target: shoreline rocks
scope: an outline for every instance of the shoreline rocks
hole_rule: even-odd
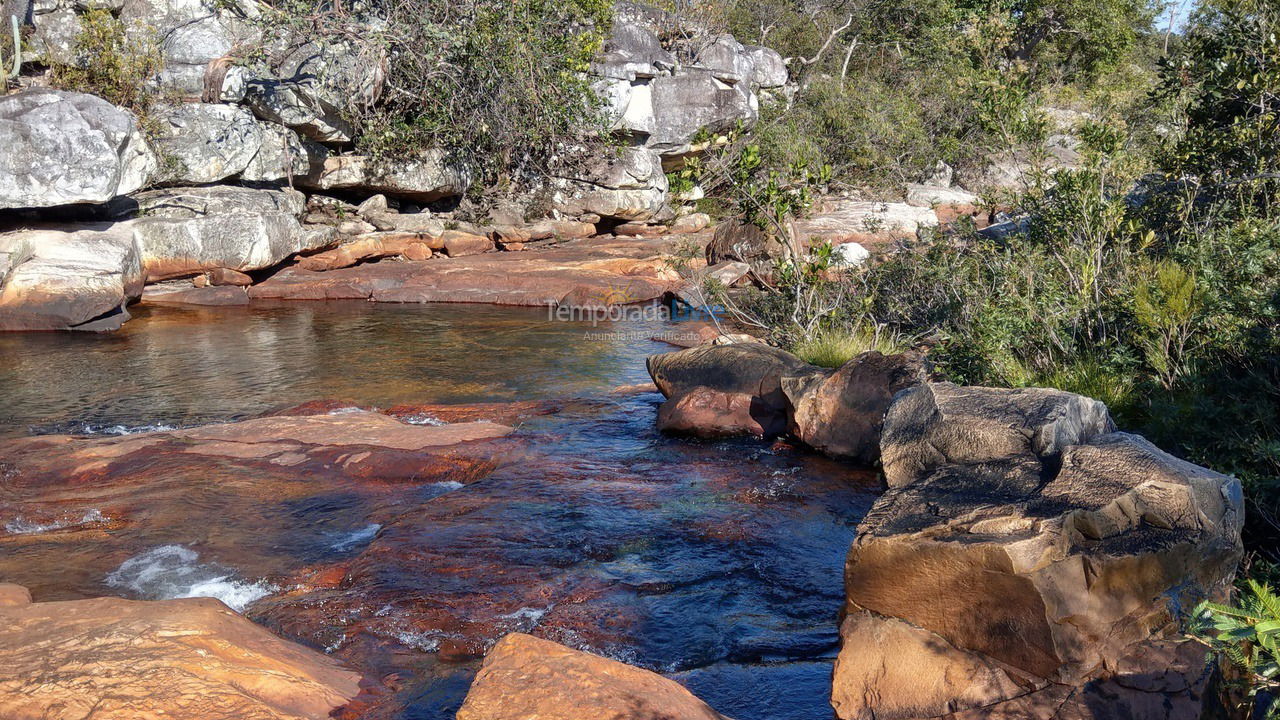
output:
[[[33,603],[25,587],[0,584],[0,715],[13,720],[46,720],[87,718],[161,718],[271,720],[325,720],[331,711],[351,701],[358,693],[360,676],[322,654],[279,638],[241,616],[216,599],[202,598],[155,601],[135,601],[106,597],[84,600]]]
[[[846,600],[831,701],[839,720],[1146,717],[1185,720],[1197,719],[1208,677],[1204,648],[1181,635],[1182,614],[1201,600],[1224,597],[1242,555],[1243,497],[1239,481],[1173,457],[1136,435],[1116,431],[1105,404],[1059,390],[982,388],[925,382],[919,359],[866,353],[834,372],[814,368],[779,350],[706,346],[649,358],[650,373],[668,400],[659,411],[659,427],[694,435],[762,434],[743,420],[744,397],[760,406],[779,392],[785,397],[770,409],[789,418],[792,434],[815,449],[867,463],[880,456],[888,489],[863,520],[845,563]]]
[[[536,717],[540,720],[727,720],[679,684],[652,672],[521,633],[511,633],[502,638],[488,653],[457,716],[457,720],[517,720]]]

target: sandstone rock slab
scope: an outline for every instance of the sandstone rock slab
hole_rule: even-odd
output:
[[[61,602],[0,602],[0,715],[13,720],[70,720],[88,717],[125,720],[181,718],[256,720],[321,720],[357,695],[359,676],[321,654],[276,637],[212,598],[199,598],[159,601],[130,601],[115,597]]]

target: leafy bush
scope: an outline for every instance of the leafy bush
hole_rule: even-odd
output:
[[[1237,607],[1204,601],[1195,609],[1189,630],[1227,663],[1228,681],[1242,698],[1239,702],[1242,717],[1254,717],[1250,707],[1260,700],[1269,704],[1265,717],[1269,720],[1280,718],[1280,703],[1276,703],[1274,695],[1280,688],[1280,599],[1270,587],[1250,580],[1239,597]]]
[[[127,34],[123,23],[106,10],[91,10],[80,16],[81,30],[74,45],[75,63],[54,66],[52,77],[53,84],[62,89],[94,94],[114,104],[130,109],[143,116],[152,98],[148,89],[154,77],[162,67],[161,55],[153,34],[144,31]]]

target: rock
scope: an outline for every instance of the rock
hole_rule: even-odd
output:
[[[324,148],[311,143],[307,148],[311,156],[310,168],[306,176],[298,179],[297,184],[305,188],[322,191],[343,190],[385,194],[421,202],[428,202],[465,193],[471,181],[470,173],[449,163],[441,151],[427,151],[415,158],[407,158],[393,162],[379,162],[370,157],[334,155]]]
[[[154,150],[165,160],[162,181],[172,184],[208,184],[241,174],[261,152],[265,133],[249,111],[230,105],[198,103],[181,103],[173,105],[158,105],[151,110],[158,129],[153,139]]]
[[[273,77],[248,81],[245,101],[258,117],[286,126],[317,142],[343,143],[351,141],[353,130],[342,113],[353,100],[371,103],[380,96],[384,79],[384,51],[374,43],[351,41],[313,42],[294,48],[274,63]]]
[[[863,246],[859,243],[853,242],[846,242],[835,246],[837,264],[849,267],[858,267],[864,264],[871,257],[871,253]]]
[[[318,652],[280,639],[210,597],[145,602],[106,597],[76,601],[0,604],[0,715],[15,720],[42,718],[172,718],[322,719],[357,695],[359,677]]]
[[[274,266],[295,253],[326,247],[335,241],[330,232],[304,229],[297,219],[305,207],[302,194],[292,190],[264,190],[223,186],[148,191],[136,196],[141,217],[127,223],[137,236],[148,279],[155,280],[186,276],[221,268],[245,272]]]
[[[706,287],[708,282],[722,288],[729,288],[738,284],[750,274],[750,266],[740,262],[724,262],[719,264],[698,269],[692,275],[689,282],[675,291],[678,299],[693,308],[707,309],[710,304]]]
[[[33,15],[32,20],[35,29],[30,39],[30,47],[25,59],[29,61],[37,61],[50,66],[59,65],[80,66],[84,65],[75,51],[77,41],[82,29],[79,15],[71,8],[57,8],[51,12]]]
[[[752,82],[762,88],[775,88],[785,86],[789,76],[785,61],[777,51],[763,46],[746,46],[746,50],[753,64]]]
[[[366,217],[391,211],[386,196],[381,194],[376,194],[371,196],[362,202],[356,207],[356,211],[361,215]]]
[[[640,78],[652,78],[670,71],[676,64],[676,59],[664,48],[655,33],[642,25],[628,23],[617,17],[605,42],[601,56],[591,65],[592,73],[603,78],[632,82]]]
[[[141,46],[147,43],[158,43],[163,62],[157,81],[161,88],[190,96],[200,97],[206,95],[206,71],[211,62],[227,56],[234,48],[252,46],[258,42],[261,34],[252,21],[257,16],[257,8],[251,3],[235,0],[224,3],[213,0],[123,0],[118,17],[125,24],[128,40]],[[223,89],[221,85],[213,89],[211,100],[222,100]]]
[[[378,302],[463,302],[540,307],[554,313],[564,309],[561,319],[573,319],[568,306],[583,298],[593,307],[632,304],[661,298],[680,281],[663,260],[670,247],[661,240],[614,240],[594,239],[568,242],[549,249],[524,253],[488,253],[463,257],[437,258],[425,263],[379,263],[318,273],[299,268],[286,269],[250,289],[251,298],[308,300],[327,299],[363,299]]]
[[[767,283],[772,280],[776,264],[789,256],[786,243],[755,225],[747,222],[728,220],[718,226],[711,241],[707,246],[705,254],[708,265],[714,265],[725,262],[743,262],[750,266],[752,273],[757,280]]]
[[[1225,594],[1242,551],[1243,498],[1236,480],[1174,458],[1137,436],[1112,431],[1102,403],[1053,390],[999,390],[932,384],[905,391],[886,414],[881,450],[890,487],[863,521],[846,563],[846,619],[834,678],[833,704],[841,720],[934,717],[1096,717],[1095,706],[1139,708],[1138,717],[1198,717],[1189,700],[1203,690],[1204,664],[1158,661],[1184,651],[1178,617],[1200,600]]]
[[[886,412],[899,392],[920,383],[924,377],[921,357],[911,354],[885,355],[872,351],[859,355],[835,371],[805,372],[797,376],[783,376],[781,386],[792,408],[790,427],[792,434],[809,446],[830,456],[851,459],[870,466],[880,459],[881,428]]]
[[[665,157],[682,155],[694,151],[693,141],[702,132],[714,134],[729,132],[741,123],[750,126],[758,119],[758,102],[745,83],[730,85],[718,80],[709,72],[691,71],[685,74],[659,77],[650,82],[652,97],[651,104],[653,112],[652,129],[645,142],[645,146]]]
[[[0,331],[43,330],[115,330],[130,317],[124,305],[141,294],[145,277],[139,249],[132,233],[121,225],[97,224],[68,228],[23,230],[0,235],[0,268],[9,267],[7,273],[0,273]]]
[[[594,236],[597,232],[596,224],[586,222],[562,220],[558,221],[547,220],[534,223],[527,228],[532,241],[556,238],[567,240],[586,238]]]
[[[370,223],[357,219],[340,220],[336,225],[336,231],[341,235],[347,235],[351,236],[372,233],[377,230],[376,226]]]
[[[697,52],[693,61],[693,67],[707,70],[717,80],[731,85],[752,80],[754,76],[755,66],[752,54],[731,35],[721,34],[713,39],[710,43]]]
[[[705,213],[695,212],[677,218],[670,226],[671,233],[695,233],[705,229],[711,225],[711,217]]]
[[[515,720],[534,717],[543,720],[724,720],[721,716],[679,684],[648,671],[520,633],[513,633],[505,636],[490,650],[457,715],[457,720]]]
[[[402,255],[410,259],[422,260],[431,257],[433,249],[444,249],[443,239],[416,233],[376,232],[360,236],[333,249],[300,258],[297,267],[314,272],[325,272],[353,266],[363,261]]]
[[[257,152],[240,174],[240,179],[247,182],[273,182],[304,174],[309,171],[309,158],[302,142],[297,133],[285,127],[268,122],[258,121],[261,134],[261,144]]]
[[[0,145],[6,149],[0,156],[0,209],[48,207],[76,203],[101,203],[142,188],[155,168],[155,161],[131,113],[90,95],[42,88],[34,88],[0,98]]]
[[[651,219],[661,211],[666,201],[668,186],[660,156],[643,148],[630,147],[622,150],[617,156],[597,158],[589,165],[581,178],[560,178],[555,203],[557,209],[566,215],[579,216],[590,214],[630,221],[641,221]]]
[[[143,292],[142,299],[144,303],[153,304],[209,306],[232,306],[249,304],[249,298],[244,287],[231,286],[215,287],[201,287],[193,283],[174,285],[166,284],[148,286]]]
[[[887,412],[881,448],[885,479],[890,488],[905,486],[930,474],[934,469],[951,464],[972,464],[998,461],[1013,457],[1055,458],[1069,445],[1079,444],[1115,429],[1104,403],[1071,393],[1043,388],[1003,389],[958,386],[950,383],[930,383],[904,393]]]
[[[629,222],[618,225],[613,228],[613,233],[618,236],[649,237],[667,234],[668,230],[667,226],[638,222]]]
[[[944,188],[921,185],[908,185],[907,204],[931,208],[936,214],[939,223],[943,225],[952,224],[962,217],[970,217],[980,230],[988,224],[987,214],[983,212],[980,197],[957,188]]]
[[[709,439],[749,435],[764,438],[773,437],[787,431],[786,417],[750,394],[725,392],[699,386],[672,398],[660,406],[657,418],[657,426],[660,431]]]
[[[496,248],[490,237],[453,230],[446,230],[441,237],[445,253],[451,257],[460,257],[468,255],[474,255],[489,252]]]
[[[667,399],[659,410],[660,427],[687,434],[710,437],[721,437],[738,433],[768,436],[786,429],[789,413],[788,399],[783,390],[783,378],[818,372],[817,368],[782,350],[757,343],[744,343],[701,347],[648,357],[647,368],[655,384]]]
[[[421,233],[434,236],[438,236],[445,232],[444,224],[428,212],[416,213],[399,213],[390,211],[362,213],[377,230],[407,233]]]
[[[245,287],[252,285],[253,281],[251,277],[238,271],[226,268],[215,268],[204,275],[208,278],[208,284],[212,286],[234,286]]]
[[[853,242],[868,246],[890,242],[895,240],[916,238],[920,230],[937,227],[939,223],[937,214],[931,209],[899,203],[868,202],[839,199],[816,211],[809,217],[795,222],[797,235],[804,242],[824,241],[836,245]]]
[[[926,186],[944,188],[951,188],[954,177],[954,170],[950,165],[943,161],[939,160],[922,180],[922,184]]]

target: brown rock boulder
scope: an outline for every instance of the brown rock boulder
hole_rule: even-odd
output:
[[[1240,555],[1243,503],[1239,481],[1176,459],[1136,435],[1097,432],[1111,424],[1101,403],[1054,390],[1011,391],[932,384],[904,393],[886,415],[882,453],[892,489],[873,505],[846,560],[846,619],[834,680],[833,704],[842,720],[938,717],[989,717],[1093,717],[1089,703],[1104,703],[1105,688],[1124,689],[1126,707],[1174,707],[1168,693],[1195,695],[1203,684],[1201,667],[1178,672],[1180,677],[1144,684],[1139,676],[1168,670],[1137,660],[1176,640],[1178,612],[1226,591]],[[1151,715],[1135,710],[1133,717],[1190,717],[1194,715]],[[912,675],[938,680],[911,684]]]
[[[779,414],[776,408],[766,405],[760,398],[744,393],[728,393],[700,386],[672,398],[660,406],[657,424],[660,431],[711,439],[747,435],[772,438],[786,430],[785,414]]]
[[[451,257],[459,257],[489,252],[495,249],[494,242],[488,237],[456,230],[446,230],[441,237],[445,253]]]
[[[924,380],[922,358],[913,354],[900,354],[889,356],[873,351],[859,355],[835,371],[802,374],[782,378],[782,388],[793,408],[790,427],[796,437],[811,447],[830,456],[846,458],[869,464],[878,461],[880,454],[880,434],[885,414],[897,393]]]
[[[1055,457],[1066,447],[1115,429],[1104,403],[1074,394],[1045,388],[1002,389],[958,386],[950,383],[930,383],[905,393],[888,411],[881,447],[885,477],[889,487],[898,487],[924,477],[935,468],[952,463],[978,463],[1022,456]]]
[[[210,597],[148,602],[114,598],[38,603],[22,602],[15,586],[0,586],[0,716],[10,720],[66,720],[91,717],[106,720],[295,720],[328,718],[330,711],[349,702],[358,692],[359,677],[322,654],[278,638]]]
[[[490,650],[457,716],[457,720],[681,720],[725,720],[721,716],[679,684],[648,671],[520,633],[506,635]]]
[[[664,429],[705,437],[722,437],[733,434],[774,435],[785,429],[789,415],[789,404],[781,386],[784,377],[798,377],[819,372],[817,368],[782,350],[759,343],[736,343],[724,345],[705,346],[649,357],[646,365],[656,386],[668,399],[659,410],[659,426]]]

